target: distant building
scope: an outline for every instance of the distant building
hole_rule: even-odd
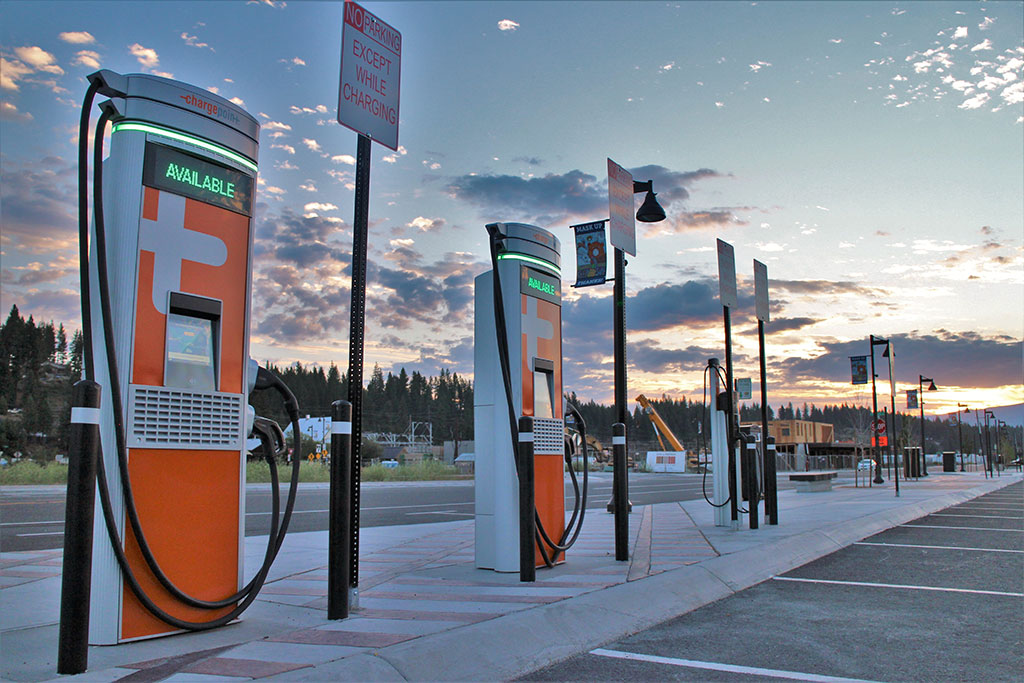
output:
[[[787,444],[831,444],[834,440],[834,428],[832,424],[802,420],[775,420],[768,423],[769,435],[775,438],[776,445]]]
[[[789,470],[803,471],[813,462],[815,467],[851,466],[857,450],[852,444],[835,442],[834,425],[827,423],[793,419],[769,421],[768,426],[769,435],[774,437],[778,458],[777,467],[778,471]],[[748,423],[759,440],[760,423]],[[747,427],[746,423],[740,427]]]

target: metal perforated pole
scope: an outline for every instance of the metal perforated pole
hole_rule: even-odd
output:
[[[68,456],[69,462],[66,501],[57,668],[58,674],[78,674],[86,671],[88,664],[88,641],[90,606],[94,506],[97,460],[100,449],[99,423],[101,386],[91,380],[80,380],[73,387]]]
[[[354,201],[350,320],[348,388],[348,399],[352,406],[352,426],[351,502],[352,536],[350,563],[350,584],[354,589],[358,584],[359,531],[362,395],[367,245],[371,140],[362,134],[358,138]]]
[[[353,529],[351,516],[352,406],[348,401],[339,400],[332,403],[329,509],[328,618],[332,620],[348,618],[350,609],[351,561],[350,555],[353,542],[352,533]]]
[[[536,539],[535,504],[534,433],[534,419],[529,416],[521,416],[519,420],[518,430],[519,436],[517,457],[518,461],[519,496],[519,538],[520,582],[532,582],[536,580],[536,566],[535,553]]]

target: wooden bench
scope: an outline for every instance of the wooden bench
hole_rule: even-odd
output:
[[[790,481],[794,482],[795,486],[797,492],[811,492],[830,491],[832,488],[832,480],[838,476],[838,471],[809,471],[792,473],[789,476]]]

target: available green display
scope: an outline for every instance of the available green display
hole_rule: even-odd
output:
[[[163,145],[147,143],[146,148],[143,181],[145,185],[193,198],[203,202],[223,207],[245,215],[251,215],[252,191],[253,180],[249,175]]]
[[[548,301],[560,305],[561,287],[561,279],[526,266],[521,266],[521,293]]]

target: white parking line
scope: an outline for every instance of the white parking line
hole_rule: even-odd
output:
[[[873,587],[882,588],[892,588],[944,592],[948,592],[1016,597],[1024,597],[1024,593],[1016,593],[946,587],[941,587],[865,582],[837,580],[815,579],[775,576],[772,580],[796,582]]]
[[[65,533],[62,531],[55,532],[43,532],[20,534],[16,534],[17,537],[47,536],[52,535],[62,535]]]
[[[772,669],[684,659],[618,651],[599,648],[589,652],[594,655],[636,661],[664,664],[683,667],[776,678],[795,680],[823,682],[852,682],[865,683],[865,679],[857,679]]]
[[[440,511],[416,512],[405,513],[406,516],[423,515],[445,515],[464,516],[469,517],[473,516],[473,513],[465,513],[452,510],[444,510]]]
[[[986,515],[966,515],[947,513],[932,513],[931,516],[949,517],[972,518],[999,519],[1024,519],[1024,516],[1008,516]]]
[[[1009,532],[1024,533],[1024,529],[1004,529],[979,527],[957,526],[929,525],[917,524],[903,524],[898,527],[917,528],[944,529],[972,530],[1002,532]]]
[[[1024,554],[1024,550],[1000,549],[969,547],[930,545],[908,544],[873,542],[856,542],[852,545],[875,546],[900,547],[912,548],[935,549],[950,549],[955,550],[978,551],[1006,553],[1017,553]]]

